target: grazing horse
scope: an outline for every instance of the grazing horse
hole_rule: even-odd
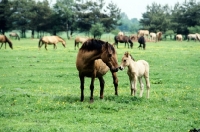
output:
[[[12,42],[4,35],[0,35],[0,42],[2,43],[0,48],[0,50],[3,45],[5,42],[5,50],[6,48],[6,43],[8,42],[10,48],[13,49]]]
[[[156,33],[151,32],[150,35],[151,42],[152,41],[156,42]]]
[[[54,45],[54,49],[58,49],[57,48],[56,44],[59,42],[61,42],[64,47],[67,47],[65,46],[66,44],[65,40],[58,36],[45,36],[41,38],[40,39],[38,44],[39,50],[41,48],[43,44],[45,44],[45,48],[47,51],[47,44],[51,45],[52,43]]]
[[[131,49],[133,47],[133,43],[131,39],[133,38],[126,36],[118,36],[120,35],[114,37],[114,39],[115,43],[112,45],[117,45],[117,49],[118,47],[118,42],[123,43],[125,43],[125,48],[126,46],[126,42],[128,45],[128,49],[129,47],[129,42],[130,44]]]
[[[93,102],[93,98],[94,84],[95,78],[98,78],[100,83],[100,99],[103,99],[104,87],[105,81],[104,83],[103,75],[105,75],[110,68],[111,74],[112,72],[113,81],[115,89],[115,95],[118,95],[118,90],[117,92],[118,86],[118,81],[116,73],[118,71],[118,67],[117,56],[115,48],[110,44],[101,40],[91,39],[89,39],[83,43],[77,55],[76,64],[77,69],[79,72],[81,95],[81,101],[85,100],[84,99],[84,79],[85,77],[89,77],[91,78],[90,91],[91,91],[90,98],[90,102]]]
[[[8,35],[11,37],[16,37],[14,38],[20,40],[20,38],[18,34],[14,32],[12,32]]]
[[[137,87],[136,88],[137,84],[137,79],[139,80],[140,86],[140,97],[142,97],[143,93],[144,85],[142,81],[142,77],[144,77],[146,82],[147,92],[147,98],[149,98],[150,89],[149,72],[149,66],[148,62],[144,61],[146,60],[141,60],[135,61],[131,55],[127,52],[126,52],[122,58],[120,67],[118,68],[121,70],[122,70],[126,67],[128,67],[128,69],[127,73],[129,77],[130,82],[131,94],[132,96],[134,92],[134,96],[136,95]]]
[[[146,43],[144,36],[140,36],[138,40],[139,45],[140,44],[138,48],[141,49],[139,48],[143,48],[145,51]]]
[[[75,43],[74,47],[76,51],[76,45],[79,49],[79,43],[83,43],[82,44],[90,38],[77,37],[75,39]]]
[[[157,32],[157,42],[161,41],[162,37],[162,32]]]
[[[197,40],[199,40],[200,42],[200,35],[196,33],[197,34],[188,34],[188,35],[187,37],[188,41],[192,39],[196,41]]]
[[[148,40],[149,36],[149,31],[147,30],[139,30],[137,34],[137,36],[138,38],[143,35],[147,37]]]
[[[182,41],[182,35],[181,34],[177,34],[176,37],[177,42],[178,41]]]

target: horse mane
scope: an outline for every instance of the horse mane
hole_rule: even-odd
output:
[[[83,43],[80,49],[80,50],[84,50],[88,51],[99,50],[97,51],[101,50],[101,49],[104,44],[108,44],[107,45],[113,52],[114,54],[115,52],[115,50],[113,46],[107,42],[101,41],[103,40],[93,39],[89,39]]]
[[[63,40],[65,40],[61,37],[56,35],[57,37]]]
[[[126,52],[125,52],[124,56],[125,54],[128,58],[129,55],[134,62],[135,60],[130,53]]]

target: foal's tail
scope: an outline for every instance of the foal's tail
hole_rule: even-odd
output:
[[[10,48],[13,49],[12,43],[4,34],[6,42],[8,42]]]

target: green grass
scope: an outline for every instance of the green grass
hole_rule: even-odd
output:
[[[138,43],[134,42],[134,48],[130,49],[124,48],[124,44],[120,44],[117,50],[119,64],[125,51],[129,51],[136,60],[143,59],[149,62],[150,66],[150,80],[151,84],[150,99],[146,99],[146,88],[144,91],[143,97],[139,98],[139,87],[138,85],[137,97],[130,96],[130,92],[128,76],[126,70],[118,72],[119,86],[119,96],[114,96],[114,87],[112,83],[111,73],[107,73],[104,77],[106,82],[103,101],[99,99],[99,83],[97,79],[95,82],[94,103],[90,104],[89,101],[90,92],[89,87],[90,83],[90,79],[86,77],[85,84],[85,98],[84,102],[80,102],[80,84],[77,70],[75,65],[76,57],[78,50],[74,50],[74,40],[66,40],[68,46],[64,49],[60,43],[57,50],[53,50],[53,46],[48,46],[48,51],[45,51],[44,47],[39,51],[37,47],[38,43],[38,39],[21,39],[20,41],[16,40],[12,40],[14,46],[14,50],[2,48],[0,52],[0,131],[4,132],[17,131],[42,131],[46,132],[53,131],[72,131],[76,132],[83,131],[85,132],[92,131],[96,132],[105,131],[113,132],[111,131],[154,132],[186,132],[193,128],[200,128],[200,43],[198,42],[186,42],[165,41],[157,43],[147,43],[147,48],[145,51],[137,49]],[[108,42],[113,43],[112,39]]]

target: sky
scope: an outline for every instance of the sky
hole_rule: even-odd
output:
[[[151,6],[154,2],[158,4],[161,4],[163,6],[167,4],[172,7],[178,2],[181,4],[182,4],[186,1],[184,0],[104,0],[109,3],[111,2],[111,1],[117,5],[121,10],[121,12],[125,12],[127,15],[129,19],[134,18],[141,19],[142,17],[142,13],[145,13],[146,11],[147,4]]]
[[[104,0],[104,2],[109,3],[112,1],[113,3],[117,5],[117,7],[121,9],[121,12],[125,12],[127,15],[129,19],[135,18],[139,19],[138,20],[142,18],[142,13],[145,13],[146,12],[146,8],[148,4],[149,5],[151,6],[154,2],[158,4],[161,4],[163,6],[167,4],[171,7],[173,7],[178,1],[181,5],[182,4],[186,1],[184,0]],[[54,3],[57,1],[55,0],[49,0],[50,2]]]

